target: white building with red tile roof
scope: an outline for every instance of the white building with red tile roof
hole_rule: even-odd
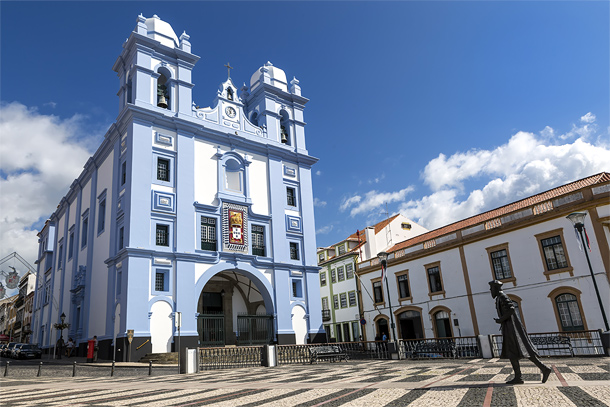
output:
[[[513,300],[529,333],[606,329],[586,256],[583,250],[587,250],[606,316],[610,311],[610,173],[604,172],[550,190],[396,243],[388,251],[388,282],[392,313],[396,322],[396,339],[434,338],[498,334],[498,327],[494,320],[496,313],[494,301],[490,296],[488,282],[494,279],[502,281],[504,290]],[[390,305],[387,299],[386,284],[380,284],[381,267],[378,259],[371,256],[358,264],[359,290],[375,292],[374,298],[362,295],[362,308],[368,338],[373,338],[390,325]],[[584,224],[590,247],[581,248],[573,224],[565,217],[574,212],[586,212]]]

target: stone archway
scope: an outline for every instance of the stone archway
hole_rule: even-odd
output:
[[[249,345],[261,343],[270,343],[273,339],[273,309],[268,309],[266,298],[268,294],[264,286],[261,290],[261,284],[249,274],[237,269],[232,269],[219,272],[208,279],[201,291],[197,304],[199,341],[201,346]]]

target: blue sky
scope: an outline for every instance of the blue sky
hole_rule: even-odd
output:
[[[305,111],[307,146],[310,154],[321,159],[314,167],[317,246],[327,246],[385,217],[386,204],[390,214],[398,212],[431,229],[601,171],[609,171],[609,2],[436,2],[19,2],[1,1],[0,134],[2,141],[0,169],[2,219],[0,234],[2,256],[16,250],[33,264],[37,245],[35,236],[118,114],[118,78],[111,68],[141,13],[148,18],[155,14],[172,25],[178,37],[184,30],[191,36],[192,52],[201,57],[193,72],[195,103],[208,106],[226,75],[225,63],[230,62],[234,81],[241,85],[267,60],[299,80],[303,95],[310,99]]]

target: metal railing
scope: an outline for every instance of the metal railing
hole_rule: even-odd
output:
[[[604,351],[600,331],[576,331],[572,332],[528,333],[528,335],[537,349],[540,356],[604,356]],[[499,357],[502,350],[502,335],[491,335],[494,357]]]
[[[199,348],[199,361],[200,371],[207,370],[230,368],[262,366],[264,346],[242,346],[238,347]]]
[[[391,352],[389,343],[378,341],[376,342],[343,342],[328,344],[318,344],[288,345],[277,345],[277,361],[278,365],[293,364],[309,364],[311,361],[311,354],[309,350],[310,347],[317,347],[327,345],[339,346],[348,355],[350,360],[355,359],[391,359]]]
[[[398,341],[400,359],[418,359],[441,358],[481,358],[481,352],[480,345],[477,336],[469,336],[465,337],[441,338],[401,340]]]

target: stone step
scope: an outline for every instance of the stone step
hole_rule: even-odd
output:
[[[179,356],[178,352],[170,352],[168,353],[151,353],[147,354],[138,361],[142,363],[147,363],[151,361],[158,364],[178,364]]]

